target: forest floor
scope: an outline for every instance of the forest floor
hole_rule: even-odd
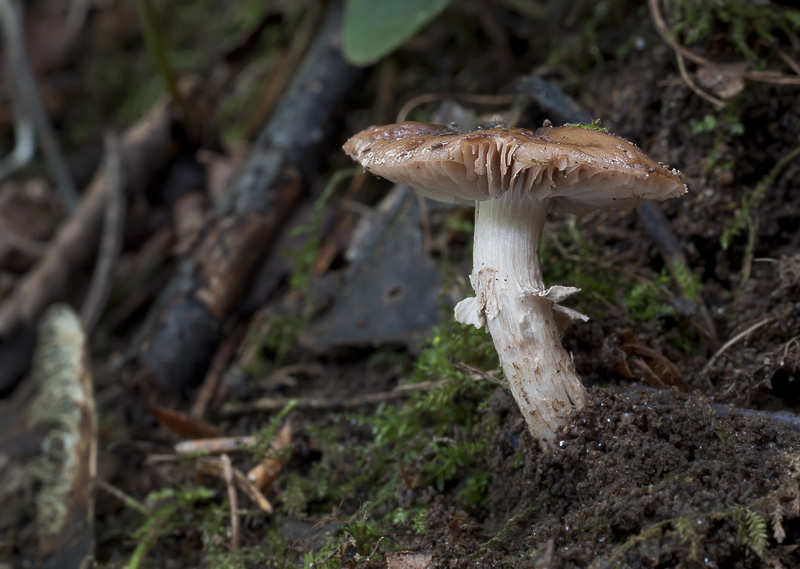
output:
[[[480,14],[481,2],[456,3],[408,44],[362,74],[335,113],[316,168],[303,174],[303,194],[288,211],[267,256],[221,327],[206,370],[184,383],[161,381],[143,365],[137,335],[148,328],[157,298],[199,239],[181,220],[185,195],[202,195],[200,225],[207,222],[269,112],[269,84],[291,74],[284,68],[325,15],[308,2],[280,3],[260,19],[237,18],[238,36],[219,22],[227,52],[209,50],[185,28],[201,28],[211,16],[162,6],[158,21],[189,21],[165,36],[181,75],[199,74],[197,104],[212,98],[214,135],[188,144],[193,132],[177,136],[164,163],[129,202],[123,245],[105,310],[88,342],[98,419],[98,477],[105,485],[93,491],[95,560],[99,567],[515,568],[696,567],[800,567],[800,302],[800,98],[797,83],[769,84],[746,72],[767,67],[797,79],[798,29],[777,24],[790,8],[742,2],[732,21],[756,9],[768,11],[774,42],[770,46],[745,19],[738,36],[718,9],[689,48],[709,61],[685,60],[694,89],[680,73],[675,51],[655,30],[648,7],[640,3],[576,2],[572,14],[553,8],[535,18],[508,1],[490,15]],[[412,195],[357,172],[339,147],[350,135],[372,124],[388,123],[408,100],[423,93],[452,93],[415,106],[408,118],[486,124],[503,121],[535,129],[550,117],[534,93],[475,103],[466,93],[508,95],[520,78],[533,72],[562,89],[612,132],[633,142],[654,159],[680,169],[690,192],[658,205],[665,219],[653,221],[642,210],[551,217],[542,254],[546,283],[581,287],[569,304],[591,318],[567,328],[563,341],[590,393],[589,405],[571,419],[551,453],[539,449],[506,387],[488,334],[452,323],[452,304],[469,293],[472,211],[418,202]],[[122,93],[127,80],[111,73],[104,90],[89,81],[129,51],[130,80],[148,68],[133,15],[111,2],[87,21],[83,47],[56,75],[45,65],[39,79],[52,89],[48,108],[61,134],[78,180],[87,180],[99,160],[104,127],[140,117],[159,90],[143,78],[136,95]],[[34,495],[49,481],[31,472],[37,437],[23,415],[33,389],[28,378],[9,388],[0,373],[0,484],[0,568],[45,566]],[[8,228],[46,250],[63,212],[41,187],[42,165],[24,181],[0,185],[0,212]],[[25,247],[0,255],[0,306],[9,303],[43,253]],[[274,471],[259,488],[270,507],[240,492],[234,517],[230,505],[238,490],[219,473],[247,472],[259,463]],[[221,458],[206,446],[220,437],[249,437]],[[671,25],[684,16],[683,40],[698,15],[676,1]],[[88,277],[59,297],[79,307]],[[193,452],[175,451],[176,442],[203,438]],[[675,235],[675,244],[657,236],[654,223]],[[206,92],[223,67],[231,78]],[[65,77],[74,77],[69,89],[56,90]],[[718,107],[696,91],[725,102]],[[753,52],[743,54],[739,35]]]

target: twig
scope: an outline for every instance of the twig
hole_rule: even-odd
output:
[[[701,89],[690,77],[686,69],[684,59],[681,51],[676,51],[676,57],[680,74],[685,82],[695,93],[718,107],[724,107],[727,103],[713,96]]]
[[[719,416],[733,416],[758,417],[763,419],[772,423],[782,424],[796,430],[800,430],[800,417],[789,411],[768,411],[755,409],[741,408],[737,408],[720,404],[712,404],[711,407]]]
[[[36,147],[34,126],[22,108],[22,104],[19,100],[19,94],[13,83],[9,81],[7,89],[14,117],[14,123],[15,144],[12,152],[0,161],[0,180],[4,179],[30,162],[34,155]]]
[[[142,503],[118,488],[100,479],[95,479],[95,486],[118,499],[120,501],[127,507],[147,516],[151,513],[151,509]]]
[[[90,263],[100,239],[106,193],[105,171],[99,171],[85,192],[78,210],[61,225],[41,261],[21,280],[13,293],[0,304],[0,343],[14,346],[18,353],[24,353],[25,349],[19,342],[19,330],[31,326],[49,305],[64,298],[67,292],[75,288],[82,277],[81,269]],[[135,190],[144,187],[155,171],[163,166],[169,156],[171,117],[168,106],[161,100],[154,109],[123,134],[121,152],[124,159],[126,184]],[[17,381],[21,372],[0,367],[0,385],[7,387]]]
[[[718,358],[728,349],[760,328],[774,321],[774,317],[766,317],[752,325],[726,342],[708,361],[703,368],[702,374],[706,374],[710,369]]]
[[[64,29],[67,30],[66,36],[72,40],[78,36],[84,28],[90,9],[94,7],[92,0],[71,0],[69,3],[69,9],[66,20],[64,24]]]
[[[200,452],[217,453],[222,453],[233,452],[243,450],[255,443],[256,438],[252,436],[242,436],[238,437],[225,437],[202,439],[196,439],[187,441],[183,441],[175,445],[174,449],[177,454],[191,454]]]
[[[452,358],[451,359],[451,363],[456,370],[474,374],[499,386],[508,389],[508,385],[506,381],[499,379],[480,369],[472,366],[462,361]]]
[[[229,402],[220,409],[220,415],[229,416],[255,412],[274,412],[282,409],[292,402],[297,408],[319,410],[323,409],[340,408],[348,409],[365,405],[376,404],[406,397],[413,393],[431,391],[444,385],[446,381],[440,380],[398,385],[392,391],[366,394],[358,397],[312,397],[290,398],[278,396],[261,398],[245,402]],[[479,378],[486,379],[502,386],[503,382],[477,369],[457,361],[453,361],[454,366],[462,364],[462,370],[477,374]]]
[[[712,65],[714,63],[696,54],[682,46],[672,34],[661,13],[660,6],[660,0],[649,0],[650,13],[655,27],[657,31],[664,41],[676,52],[680,54],[684,57],[699,65]]]
[[[171,99],[181,111],[190,132],[197,136],[200,132],[200,124],[195,119],[195,114],[181,91],[169,60],[168,53],[163,41],[150,0],[136,0],[136,5],[146,45],[153,61],[164,82]]]
[[[717,106],[724,107],[725,103],[702,90],[696,85],[687,72],[685,65],[684,58],[687,58],[700,65],[711,65],[711,62],[695,54],[681,45],[671,33],[661,14],[659,4],[660,0],[649,0],[650,10],[651,16],[657,31],[664,41],[674,50],[681,76],[685,82],[695,93]]]
[[[776,52],[783,60],[796,74],[800,75],[800,65],[793,59],[781,49],[779,47],[775,47]]]
[[[273,507],[269,501],[261,492],[240,470],[233,468],[232,471],[234,480],[238,488],[243,492],[264,511],[267,513],[273,513]],[[201,458],[197,460],[196,467],[200,472],[211,475],[224,478],[224,471],[222,463],[219,458]],[[159,462],[164,462],[176,460],[183,458],[173,455],[171,457],[163,456],[156,456]],[[153,463],[158,461],[151,461],[152,456],[149,456],[147,461]]]
[[[268,456],[247,473],[247,478],[260,489],[264,489],[271,485],[283,469],[284,460],[276,456],[280,451],[289,447],[292,443],[292,425],[288,419],[274,439],[270,444],[270,456]]]
[[[384,536],[381,536],[376,543],[375,546],[366,561],[368,562],[373,558],[377,551],[380,545],[383,541],[385,539]]]
[[[296,401],[297,408],[308,409],[354,408],[362,405],[375,404],[405,397],[415,392],[429,391],[443,385],[442,381],[400,385],[392,391],[367,394],[359,397],[307,397],[301,398],[271,397],[261,398],[246,402],[231,402],[226,404],[221,408],[220,413],[225,416],[237,415],[245,413],[260,412],[273,412],[284,408],[289,402]]]
[[[297,381],[294,375],[302,375],[311,378],[322,378],[326,373],[325,367],[317,363],[297,363],[281,367],[272,372],[265,378],[255,378],[255,381],[259,387],[266,389],[274,389],[277,387],[291,387],[296,385]]]
[[[794,346],[800,348],[800,336],[795,336],[785,343],[779,363],[782,368],[784,366],[790,349]]]
[[[0,215],[0,245],[4,245],[23,253],[36,262],[46,253],[46,246],[42,243],[21,235],[10,229],[4,223]]]
[[[800,85],[800,77],[786,75],[777,71],[763,70],[750,70],[743,74],[744,78],[759,82],[780,85],[788,85],[795,86]]]
[[[227,454],[222,454],[221,459],[223,469],[225,482],[226,482],[230,508],[232,537],[231,540],[231,549],[235,551],[238,550],[240,543],[240,522],[238,512],[238,502],[236,490],[234,486],[233,473],[230,459]]]
[[[106,163],[105,168],[105,187],[106,199],[102,234],[98,254],[98,258],[89,288],[81,310],[81,321],[86,334],[90,334],[102,313],[107,301],[114,270],[121,252],[124,234],[126,203],[119,143],[118,136],[109,132],[105,138]]]
[[[718,106],[725,106],[724,102],[702,91],[690,78],[685,68],[684,59],[688,59],[699,66],[713,67],[720,65],[695,53],[683,46],[673,35],[663,18],[660,8],[660,0],[649,0],[650,13],[657,31],[664,41],[675,51],[682,78],[686,81],[689,87],[699,95]],[[747,70],[741,75],[746,79],[758,82],[782,85],[800,85],[800,76],[788,75],[777,71],[765,70]],[[800,66],[781,50],[776,47],[776,52],[793,71],[800,75]]]
[[[2,25],[5,47],[8,55],[13,83],[19,97],[20,110],[27,116],[36,129],[46,162],[68,212],[74,211],[78,203],[78,194],[54,132],[41,102],[36,85],[29,66],[23,40],[20,32],[23,28],[21,19],[13,0],[0,0],[0,18]]]
[[[210,403],[217,391],[222,378],[229,363],[233,355],[239,346],[246,332],[246,328],[242,326],[237,326],[233,333],[232,332],[215,354],[208,371],[199,390],[196,398],[191,408],[190,415],[197,418],[204,417]]]

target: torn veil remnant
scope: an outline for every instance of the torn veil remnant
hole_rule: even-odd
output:
[[[568,126],[552,127],[548,125],[536,131],[498,127],[461,134],[445,126],[410,122],[367,129],[348,140],[343,149],[372,174],[415,187],[419,193],[435,200],[476,204],[473,269],[470,279],[477,296],[460,301],[455,308],[455,320],[479,327],[486,324],[495,345],[506,378],[531,432],[544,448],[554,445],[556,430],[565,424],[571,411],[585,406],[586,393],[568,353],[561,347],[560,334],[570,321],[587,317],[558,303],[579,289],[558,285],[545,288],[539,254],[546,213],[551,210],[577,214],[605,207],[630,208],[647,199],[661,200],[682,195],[687,190],[678,173],[650,159],[631,143],[601,131]]]

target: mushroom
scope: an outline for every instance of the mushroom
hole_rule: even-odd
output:
[[[551,210],[577,214],[609,206],[628,209],[647,199],[664,200],[687,192],[678,172],[651,160],[633,144],[603,131],[573,126],[552,127],[548,124],[539,130],[497,127],[463,134],[441,125],[411,122],[367,129],[348,140],[343,149],[373,174],[414,188],[421,194],[436,200],[459,203],[476,202],[473,267],[470,280],[477,296],[462,300],[455,307],[455,320],[480,327],[486,325],[499,355],[503,373],[532,434],[544,449],[553,446],[557,430],[565,425],[571,412],[584,406],[587,394],[570,357],[560,343],[561,332],[570,321],[589,318],[558,303],[580,289],[567,286],[544,286],[539,253],[546,213]]]

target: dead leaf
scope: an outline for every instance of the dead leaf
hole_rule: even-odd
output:
[[[608,338],[605,343],[603,356],[608,366],[621,376],[639,381],[651,387],[659,389],[674,386],[686,391],[688,387],[680,371],[670,360],[652,349],[640,344],[636,336],[631,331],[627,330]]]
[[[218,437],[222,434],[223,430],[219,427],[193,417],[181,412],[164,408],[152,408],[150,411],[151,415],[161,424],[182,438],[214,438]]]
[[[703,87],[710,90],[718,96],[724,99],[729,99],[737,95],[744,89],[745,83],[745,74],[749,68],[747,62],[737,62],[739,63],[717,64],[712,64],[701,66],[696,73],[698,83]]]
[[[271,485],[280,473],[284,463],[283,459],[272,457],[264,458],[262,462],[248,472],[247,477],[258,488],[262,490]],[[292,429],[291,422],[287,421],[279,432],[275,439],[270,446],[272,451],[276,453],[281,450],[290,446],[292,442]]]

